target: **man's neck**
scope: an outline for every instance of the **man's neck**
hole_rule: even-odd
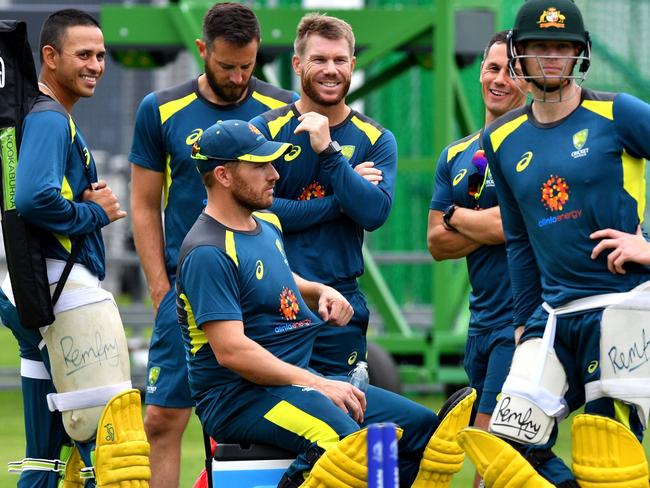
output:
[[[39,90],[43,93],[49,96],[65,108],[65,109],[70,114],[74,105],[80,97],[74,97],[71,99],[55,80],[54,78],[41,74],[38,82]]]
[[[552,101],[558,99],[560,95],[559,91],[547,95],[547,100],[549,95],[553,97],[550,101],[543,102],[535,99],[532,104],[532,111],[535,118],[538,122],[546,124],[558,121],[570,115],[581,103],[581,88],[572,83],[568,88],[570,91],[562,93],[563,101]],[[534,90],[535,98],[539,99],[543,97],[543,92],[538,92],[538,90]]]
[[[252,216],[252,212],[231,199],[227,198],[209,198],[208,202],[205,209],[205,213],[230,229],[242,231],[251,231],[255,229],[257,225]]]
[[[350,107],[346,105],[344,100],[335,105],[322,105],[315,102],[303,94],[302,94],[300,99],[295,103],[296,107],[301,114],[304,114],[310,112],[315,112],[325,116],[328,118],[330,127],[335,126],[343,122],[347,118],[351,111]]]
[[[219,97],[212,89],[208,82],[206,75],[204,73],[199,76],[198,81],[198,88],[201,95],[207,100],[212,103],[219,105],[231,105],[239,102],[246,98],[248,94],[249,87],[246,88],[239,99],[233,102],[224,100]]]

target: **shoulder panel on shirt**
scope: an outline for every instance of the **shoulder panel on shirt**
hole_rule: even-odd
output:
[[[350,119],[353,124],[358,128],[367,136],[370,141],[373,146],[385,130],[381,125],[372,119],[360,113],[355,111]]]
[[[72,118],[61,104],[44,95],[40,94],[37,98],[35,103],[30,111],[31,114],[42,112],[51,111],[58,113],[67,119],[71,135],[70,142],[73,143],[76,133],[76,127]]]
[[[499,118],[489,126],[490,128],[490,140],[492,147],[492,149],[495,153],[499,147],[507,137],[511,134],[521,125],[528,120],[528,107],[521,107],[510,112]]]
[[[264,211],[259,211],[253,212],[253,216],[254,215],[261,220],[268,222],[275,226],[282,233],[282,227],[279,219],[275,213],[266,210],[262,210]]]
[[[271,138],[274,139],[282,128],[295,116],[293,108],[293,104],[289,105],[286,105],[276,109],[265,112],[262,116],[268,127]]]
[[[156,98],[158,102],[161,124],[163,124],[173,115],[184,108],[198,98],[193,86],[193,80],[189,80],[180,85],[167,89],[162,90],[155,92]]]
[[[201,214],[193,226],[188,233],[179,251],[178,266],[180,270],[182,260],[184,260],[185,256],[194,249],[201,246],[210,246],[215,247],[224,251],[229,255],[227,242],[228,238],[227,234],[230,233],[230,239],[233,240],[233,233],[220,223],[205,214]],[[235,245],[231,242],[230,248]],[[236,258],[234,263],[237,264]]]
[[[613,111],[613,105],[616,94],[607,92],[598,92],[584,89],[582,95],[583,99],[581,106],[609,120],[614,120]]]
[[[276,109],[291,103],[293,100],[293,92],[283,89],[262,81],[257,80],[251,97],[271,109]]]
[[[475,141],[478,139],[481,133],[480,131],[466,136],[466,137],[454,142],[448,146],[447,153],[447,163],[449,163],[455,156],[464,151]]]

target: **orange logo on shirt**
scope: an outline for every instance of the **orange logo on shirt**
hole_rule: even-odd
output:
[[[298,199],[299,200],[309,200],[313,198],[323,198],[325,195],[325,190],[320,183],[315,181],[304,187],[302,192]]]
[[[299,311],[299,307],[297,298],[295,294],[290,288],[284,287],[281,293],[280,298],[280,306],[279,310],[282,317],[286,320],[295,320]]]
[[[555,175],[551,175],[547,181],[541,186],[541,201],[548,210],[555,211],[563,210],[564,206],[568,200],[570,191],[569,186],[565,179]]]

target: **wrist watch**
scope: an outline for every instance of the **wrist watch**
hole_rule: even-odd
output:
[[[455,204],[453,204],[448,206],[445,210],[443,214],[443,225],[449,230],[457,231],[456,230],[456,228],[450,223],[450,219],[451,219],[457,207]]]
[[[331,141],[325,149],[318,154],[319,158],[325,158],[334,154],[341,152],[341,146],[335,141]]]

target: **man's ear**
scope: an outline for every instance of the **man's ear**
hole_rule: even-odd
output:
[[[195,39],[195,45],[196,45],[199,52],[200,57],[204,60],[206,59],[207,53],[207,44],[200,39]]]
[[[292,66],[295,74],[299,77],[301,76],[302,67],[301,66],[301,61],[300,57],[296,54],[295,53],[292,57]]]
[[[56,59],[59,53],[53,46],[49,45],[45,45],[42,49],[43,64],[47,65],[48,69],[54,70],[56,67]]]
[[[217,182],[222,186],[226,187],[230,187],[232,183],[232,176],[228,168],[224,165],[217,165],[213,170],[213,176],[216,182]]]

